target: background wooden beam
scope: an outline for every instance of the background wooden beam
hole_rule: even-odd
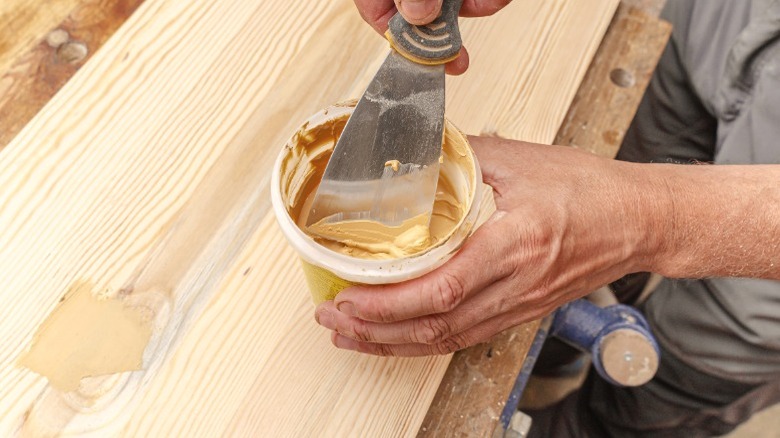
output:
[[[35,0],[4,0],[0,6],[0,151],[4,148],[29,121],[75,73],[102,46],[139,6],[143,0]]]

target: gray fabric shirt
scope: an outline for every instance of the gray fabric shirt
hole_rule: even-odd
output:
[[[673,35],[619,154],[618,159],[641,162],[670,162],[689,163],[695,160],[720,164],[780,164],[780,0],[669,0],[662,16],[674,24]],[[645,311],[660,341],[670,350],[691,366],[715,375],[738,381],[757,382],[780,378],[780,282],[749,279],[717,279],[700,280],[664,280],[653,293],[645,306]],[[702,233],[715,231],[703,229]]]

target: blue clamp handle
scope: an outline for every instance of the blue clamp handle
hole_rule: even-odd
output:
[[[660,356],[660,349],[644,316],[635,308],[621,304],[601,308],[584,299],[579,299],[563,305],[556,313],[552,323],[550,334],[579,349],[591,353],[593,364],[598,373],[609,382],[618,386],[636,386],[647,383],[656,373]]]

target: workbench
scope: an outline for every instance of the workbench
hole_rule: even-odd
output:
[[[106,0],[99,2],[80,0],[51,2],[45,15],[29,11],[40,6],[34,1],[10,0],[20,5],[18,10],[29,12],[27,16],[0,17],[0,23],[10,35],[0,37],[0,150],[7,144],[141,4],[144,0]],[[670,33],[669,25],[657,19],[663,0],[624,0],[618,10],[557,136],[556,143],[577,147],[605,156],[614,156]],[[488,343],[475,346],[455,354],[419,432],[419,436],[487,436],[505,429],[520,394],[514,389],[519,373],[534,363],[526,358],[539,327],[539,321],[505,331]],[[494,132],[483,132],[482,135],[501,135]]]

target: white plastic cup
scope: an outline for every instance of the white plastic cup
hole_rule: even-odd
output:
[[[302,196],[320,181],[311,181],[311,163],[316,162],[325,167],[341,129],[354,108],[355,101],[333,105],[311,116],[284,146],[277,159],[272,173],[271,188],[272,205],[282,232],[301,258],[306,279],[315,304],[333,299],[341,290],[356,284],[384,284],[401,282],[422,276],[441,266],[454,255],[474,229],[479,213],[482,195],[481,184],[482,177],[478,163],[465,135],[450,122],[445,119],[445,140],[462,142],[473,166],[469,169],[458,166],[441,166],[441,172],[445,172],[466,206],[466,212],[458,223],[453,233],[433,247],[409,257],[385,260],[372,260],[357,258],[336,252],[321,245],[303,231],[296,222],[295,211],[302,209]]]

